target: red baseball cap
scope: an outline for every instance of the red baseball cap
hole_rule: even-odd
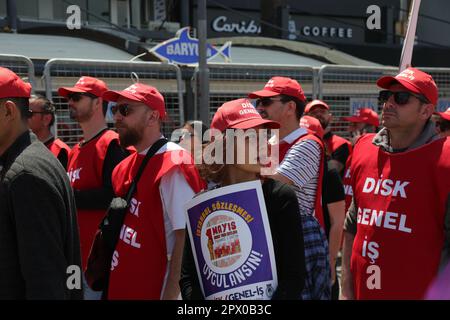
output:
[[[445,120],[450,121],[450,109],[449,107],[446,111],[442,112],[436,112],[434,113],[438,115]]]
[[[143,103],[152,109],[159,111],[161,119],[164,119],[167,115],[165,107],[165,102],[164,98],[160,92],[156,88],[152,86],[140,83],[136,83],[121,91],[107,91],[103,94],[103,98],[108,101],[116,102],[121,97],[134,101]]]
[[[262,98],[267,97],[271,97],[283,94],[284,95],[294,97],[302,101],[306,100],[303,90],[299,83],[294,79],[289,78],[285,77],[277,77],[273,77],[268,81],[263,90],[253,92],[247,95],[251,99]]]
[[[303,116],[300,120],[300,127],[307,129],[318,135],[321,138],[323,138],[324,132],[319,120],[313,117],[309,116],[305,115],[307,116]]]
[[[15,73],[9,69],[0,67],[0,98],[29,98],[31,91],[31,85],[25,82]]]
[[[350,117],[344,117],[343,120],[351,122],[362,123],[364,123],[377,127],[379,126],[379,118],[377,113],[373,110],[369,108],[359,108],[361,109],[357,109],[354,115]]]
[[[211,124],[211,129],[216,129],[223,133],[227,129],[249,129],[260,125],[264,125],[269,128],[280,128],[280,124],[274,121],[263,119],[251,102],[245,98],[234,100],[225,103],[220,106],[213,117]]]
[[[94,95],[98,97],[102,97],[103,93],[107,91],[108,89],[107,85],[103,81],[96,78],[91,77],[87,76],[82,76],[77,82],[74,87],[62,87],[58,89],[58,94],[63,97],[67,98],[69,94],[74,93],[89,93]]]
[[[377,85],[382,88],[389,89],[392,84],[398,83],[400,84],[410,91],[414,93],[421,94],[427,98],[433,105],[436,105],[438,100],[438,89],[436,84],[432,77],[428,74],[415,68],[410,67],[404,70],[400,73],[394,77],[390,76],[385,76],[377,80]]]
[[[330,110],[330,108],[325,102],[321,100],[316,99],[308,103],[305,107],[305,113],[308,113],[313,107],[318,106],[324,107],[325,109]]]

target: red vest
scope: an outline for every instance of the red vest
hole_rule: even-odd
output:
[[[132,299],[145,300],[149,299],[156,300],[160,298],[167,266],[167,254],[163,210],[159,188],[161,178],[175,167],[180,168],[186,180],[195,193],[199,192],[204,186],[194,165],[176,164],[171,160],[171,153],[176,151],[168,151],[151,157],[138,183],[137,190],[132,199],[130,208],[125,217],[120,238],[117,244],[112,260],[108,295],[108,299]],[[123,197],[128,190],[133,177],[135,176],[144,156],[135,153],[123,160],[115,169],[113,173],[113,186],[116,195]]]
[[[66,151],[68,156],[69,155],[71,150],[70,147],[61,140],[57,138],[56,137],[53,141],[46,145],[49,150],[56,156],[54,157],[58,157],[61,151],[64,150]]]
[[[74,146],[69,155],[68,166],[68,173],[72,188],[78,190],[84,190],[97,189],[103,187],[103,164],[109,144],[114,140],[118,140],[118,134],[110,130],[106,130],[103,134],[84,145],[81,148],[79,144]],[[83,269],[86,267],[87,260],[95,233],[105,213],[105,210],[83,210],[79,209],[77,213],[80,235],[80,240]]]
[[[281,163],[289,149],[294,145],[299,143],[304,140],[311,140],[315,141],[320,145],[321,149],[321,155],[320,159],[321,159],[319,167],[319,176],[317,184],[316,196],[315,205],[315,216],[321,226],[325,231],[325,227],[323,215],[323,211],[321,199],[322,199],[322,186],[324,166],[324,162],[323,155],[324,145],[322,140],[310,131],[308,133],[301,136],[296,140],[293,143],[289,144],[283,141],[279,145],[279,163]]]
[[[351,267],[354,281],[355,295],[356,299],[422,299],[429,284],[436,275],[444,240],[444,220],[446,200],[450,190],[450,139],[440,139],[413,150],[394,154],[385,152],[372,144],[373,134],[366,134],[355,146],[351,163],[353,192],[357,204],[358,216],[357,232],[352,250]]]
[[[349,154],[351,154],[352,150],[352,146],[350,142],[347,140],[341,137],[334,134],[331,134],[331,138],[325,139],[324,138],[325,145],[326,143],[327,156],[331,157],[332,153],[337,149],[342,146],[342,145],[347,144],[349,149]]]

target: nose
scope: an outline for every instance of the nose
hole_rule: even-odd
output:
[[[123,116],[121,115],[119,111],[117,111],[114,115],[113,113],[113,118],[115,122],[123,120]]]
[[[395,102],[394,97],[393,95],[389,97],[387,101],[383,104],[383,110],[390,109],[396,109],[397,105]]]

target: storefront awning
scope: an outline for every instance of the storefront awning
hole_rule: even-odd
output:
[[[129,60],[134,57],[126,52],[105,44],[80,38],[61,36],[22,34],[18,34],[0,33],[0,54],[6,54],[23,55],[33,59],[71,58],[78,59],[97,59],[120,60]]]

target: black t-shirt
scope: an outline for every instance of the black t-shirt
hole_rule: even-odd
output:
[[[323,182],[322,189],[322,201],[324,217],[325,231],[328,239],[331,225],[330,221],[330,217],[327,204],[345,200],[345,193],[342,181],[338,172],[335,168],[329,169],[325,161]]]
[[[271,299],[301,299],[301,293],[303,289],[306,274],[304,253],[303,232],[298,206],[297,198],[292,188],[285,184],[267,178],[262,185],[272,237],[276,263],[278,280],[278,286]],[[204,299],[200,286],[188,233],[186,231],[186,239],[184,251],[180,281],[180,286],[183,299],[188,300],[200,300]]]

